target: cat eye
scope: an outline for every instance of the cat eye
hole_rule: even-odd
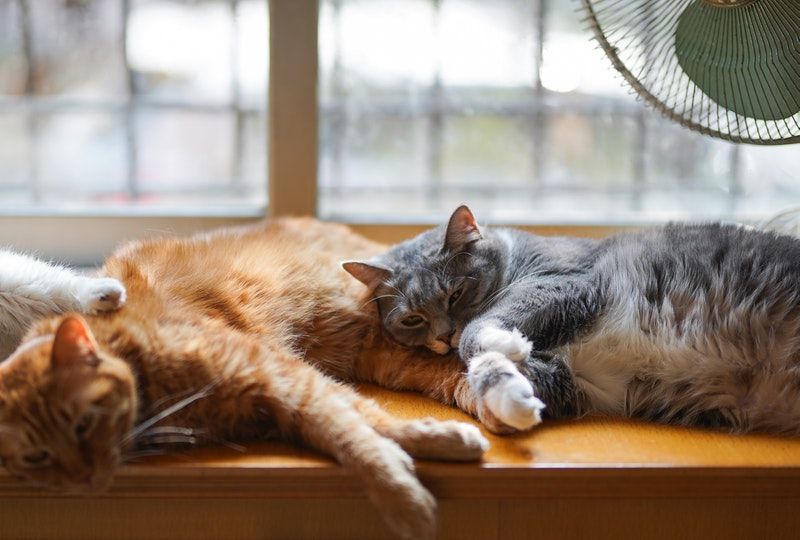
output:
[[[80,417],[74,428],[76,436],[79,438],[83,438],[90,432],[94,425],[94,421],[95,417],[93,413],[86,413]]]
[[[39,449],[28,453],[23,455],[23,460],[25,464],[31,467],[43,467],[49,464],[51,456],[47,450],[43,449]]]
[[[418,315],[412,315],[403,319],[401,322],[402,325],[408,328],[416,327],[424,323],[425,319]]]
[[[448,306],[451,308],[459,299],[462,296],[464,289],[463,285],[462,285],[452,292],[449,298],[448,302]]]

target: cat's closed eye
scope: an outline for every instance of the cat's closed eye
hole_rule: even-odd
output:
[[[95,414],[91,412],[87,412],[82,415],[76,423],[74,429],[76,436],[80,439],[84,438],[90,433],[94,426],[95,422]]]
[[[453,307],[461,297],[463,295],[464,289],[463,284],[451,293],[448,302],[449,309]]]
[[[22,460],[26,466],[33,468],[38,468],[48,466],[51,461],[51,455],[48,450],[42,448],[28,452],[22,456]]]
[[[422,316],[418,315],[410,315],[401,320],[401,324],[407,328],[411,328],[420,326],[426,322]]]

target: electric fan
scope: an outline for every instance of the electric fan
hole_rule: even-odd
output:
[[[597,40],[616,68],[639,95],[667,117],[699,132],[731,141],[768,145],[800,142],[800,0],[580,0]]]

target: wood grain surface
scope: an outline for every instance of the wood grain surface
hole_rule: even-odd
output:
[[[487,434],[493,446],[481,464],[419,463],[419,475],[440,501],[441,538],[755,538],[800,538],[800,440],[762,435],[739,436],[705,430],[680,428],[625,420],[595,417],[572,421],[549,422],[526,434],[504,437]],[[327,458],[283,443],[248,443],[244,452],[224,446],[182,450],[123,468],[110,492],[95,497],[71,497],[40,493],[0,473],[0,539],[73,538],[390,538],[364,498],[356,481]],[[360,389],[399,417],[428,417],[471,421],[466,415],[420,396],[364,386]]]

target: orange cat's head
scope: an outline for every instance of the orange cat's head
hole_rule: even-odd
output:
[[[62,319],[55,334],[35,337],[22,344],[7,360],[0,364],[0,458],[10,474],[43,486],[74,491],[96,490],[107,487],[120,460],[125,435],[132,429],[136,414],[136,399],[134,378],[129,365],[101,350],[84,320],[77,316],[69,315]]]

